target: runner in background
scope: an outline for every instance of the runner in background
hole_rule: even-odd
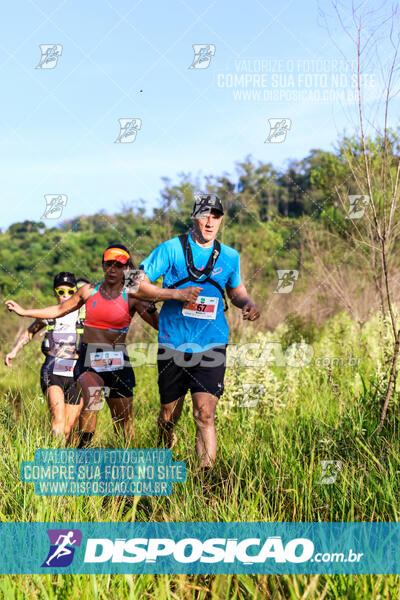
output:
[[[79,380],[84,395],[84,408],[81,415],[80,428],[79,447],[83,448],[89,445],[94,434],[97,422],[97,410],[91,410],[91,399],[95,387],[109,388],[109,395],[106,399],[111,412],[114,426],[122,428],[126,445],[134,438],[133,419],[133,390],[135,379],[125,343],[131,320],[136,311],[140,317],[156,329],[158,328],[158,314],[148,301],[156,301],[173,298],[182,302],[196,300],[201,287],[189,287],[183,290],[163,289],[143,281],[143,275],[133,269],[132,259],[126,247],[120,244],[113,244],[104,251],[102,261],[104,281],[95,286],[88,284],[84,285],[70,298],[64,304],[40,309],[24,309],[11,299],[6,302],[7,307],[21,316],[29,316],[41,319],[58,318],[86,306],[82,352],[75,366],[75,378]]]
[[[8,367],[12,367],[12,361],[16,356],[20,349],[32,340],[33,336],[44,328],[47,328],[41,349],[46,357],[41,369],[40,378],[42,392],[46,396],[51,416],[51,425],[53,437],[63,437],[65,442],[69,442],[71,437],[71,431],[76,424],[83,405],[73,373],[82,343],[83,325],[78,310],[56,319],[36,319],[26,330],[22,332],[13,348],[5,357],[5,363]],[[59,272],[54,279],[53,290],[60,307],[77,291],[77,283],[73,274],[69,272]]]
[[[229,329],[225,314],[228,307],[225,294],[225,289],[233,305],[241,309],[244,320],[254,321],[259,318],[259,311],[249,297],[240,275],[240,261],[238,252],[225,244],[220,244],[216,239],[224,215],[222,204],[217,195],[211,194],[196,195],[192,216],[193,228],[189,235],[182,235],[166,241],[158,246],[140,265],[146,276],[146,281],[151,282],[163,276],[163,287],[169,289],[180,289],[193,284],[201,286],[203,291],[194,301],[183,305],[173,300],[165,301],[160,312],[159,325],[158,378],[161,406],[159,417],[159,444],[171,449],[177,440],[174,428],[181,414],[186,393],[190,388],[193,404],[193,414],[196,425],[195,445],[201,468],[209,468],[215,463],[217,440],[214,421],[217,402],[224,389],[224,378]]]

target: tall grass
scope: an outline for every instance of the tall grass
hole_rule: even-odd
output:
[[[217,420],[220,447],[212,481],[202,481],[193,447],[194,429],[189,396],[177,429],[179,440],[173,452],[174,459],[187,461],[188,477],[185,484],[174,484],[172,496],[165,497],[36,497],[32,485],[19,482],[19,465],[22,460],[32,460],[35,449],[55,446],[49,435],[48,409],[41,395],[38,379],[40,357],[34,345],[24,349],[24,360],[11,371],[1,366],[0,401],[0,487],[0,517],[2,521],[172,521],[398,521],[400,509],[400,450],[397,393],[382,435],[375,434],[385,382],[389,327],[377,314],[361,328],[344,315],[338,315],[318,331],[317,339],[313,343],[314,359],[305,367],[276,367],[272,363],[245,368],[238,366],[227,369],[226,390],[218,405]],[[3,576],[0,581],[0,598],[155,598],[159,599],[230,598],[392,598],[400,596],[400,579],[396,576],[158,576],[142,575],[50,576]],[[137,383],[135,397],[136,447],[155,447],[158,400],[155,366],[136,368]],[[106,407],[101,413],[93,446],[119,447]],[[343,466],[334,485],[320,485],[321,460],[340,460]],[[256,406],[242,409],[242,383],[263,384],[265,389]],[[281,325],[274,333],[262,334],[251,340],[261,344],[287,338],[287,330]],[[326,358],[323,367],[316,358]]]

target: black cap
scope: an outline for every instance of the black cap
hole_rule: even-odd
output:
[[[68,272],[59,272],[54,278],[53,289],[57,288],[59,286],[63,285],[67,285],[71,287],[76,287],[77,283],[75,277],[72,273]]]
[[[220,198],[215,194],[195,194],[195,203],[193,208],[192,217],[198,217],[201,215],[205,215],[210,214],[212,210],[217,210],[223,215],[224,213],[222,204]]]

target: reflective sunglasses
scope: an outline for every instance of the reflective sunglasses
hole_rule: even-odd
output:
[[[76,287],[74,288],[64,289],[60,288],[56,288],[55,291],[58,296],[62,297],[65,295],[67,295],[72,296],[76,291]]]
[[[113,261],[104,261],[103,264],[104,268],[107,270],[114,266],[119,269],[122,269],[126,267],[128,265],[121,263],[122,262],[111,260]]]

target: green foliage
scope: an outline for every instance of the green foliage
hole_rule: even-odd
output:
[[[26,221],[11,225],[0,237],[0,294],[3,299],[10,297],[29,306],[41,305],[44,298],[52,298],[52,283],[54,275],[61,270],[73,271],[76,276],[96,281],[102,277],[101,257],[105,247],[114,242],[123,243],[129,247],[137,264],[162,241],[186,231],[190,226],[194,192],[202,188],[200,180],[192,180],[189,174],[181,174],[179,184],[173,184],[168,178],[164,178],[164,187],[160,193],[160,203],[151,216],[146,216],[142,202],[123,207],[122,212],[111,215],[102,212],[92,215],[84,215],[63,222],[57,227],[46,228],[43,222]],[[310,212],[310,194],[311,168],[315,163],[315,157],[298,163],[291,163],[286,173],[280,174],[269,164],[255,163],[249,157],[237,165],[238,181],[237,187],[227,175],[206,177],[205,189],[220,194],[226,210],[226,218],[220,232],[220,241],[234,246],[241,254],[243,267],[251,288],[274,278],[276,268],[297,268],[299,259],[299,237],[296,233],[298,226],[294,218]]]
[[[49,522],[136,522],[246,522],[398,521],[400,513],[400,485],[398,475],[398,458],[400,451],[399,389],[397,389],[382,437],[374,434],[387,378],[384,362],[386,341],[390,335],[390,322],[382,320],[378,312],[362,329],[346,315],[340,314],[325,324],[323,332],[313,338],[314,359],[303,367],[275,366],[272,360],[250,368],[233,365],[227,368],[225,392],[217,406],[218,456],[212,482],[203,482],[194,453],[194,426],[189,397],[177,427],[178,443],[173,452],[173,460],[185,460],[187,464],[187,483],[174,485],[170,497],[46,497],[34,495],[32,485],[20,482],[19,468],[21,460],[32,460],[37,448],[53,447],[49,432],[48,409],[40,393],[38,348],[29,345],[17,359],[13,371],[0,365],[0,443],[3,450],[0,456],[0,517],[1,521]],[[292,575],[278,576],[204,575],[192,576],[170,575],[78,575],[12,576],[0,578],[0,597],[20,599],[29,598],[116,598],[183,599],[302,598],[333,600],[339,598],[398,598],[400,587],[400,576],[338,576]],[[136,447],[155,447],[158,406],[156,366],[136,367],[137,385],[134,402]],[[117,443],[106,406],[101,412],[94,442],[95,447],[114,447]],[[339,460],[343,466],[334,485],[318,484],[321,473],[321,460]],[[264,385],[264,390],[250,407],[241,407],[243,382]],[[276,331],[258,335],[254,341],[263,344],[280,341],[287,324]],[[298,328],[303,338],[306,331],[302,323]],[[319,359],[329,359],[329,366]],[[348,361],[350,355],[358,360]]]
[[[311,345],[316,340],[318,333],[318,329],[314,319],[312,316],[304,317],[296,313],[289,313],[285,320],[286,328],[281,337],[281,341],[284,351],[291,345],[295,343],[299,343],[303,341]]]
[[[202,521],[398,521],[400,515],[398,466],[400,449],[399,376],[382,437],[374,435],[388,378],[388,356],[393,343],[390,322],[378,313],[361,327],[347,315],[339,314],[320,328],[312,318],[291,312],[274,332],[260,332],[250,341],[261,344],[267,361],[250,367],[235,365],[227,369],[225,391],[217,407],[219,448],[212,486],[202,481],[194,451],[194,425],[188,401],[177,429],[178,440],[173,459],[187,461],[187,484],[175,484],[171,497],[43,497],[34,495],[31,485],[19,481],[20,460],[32,460],[36,448],[51,447],[48,413],[39,385],[40,345],[36,339],[19,355],[12,370],[0,364],[0,482],[0,521],[13,521]],[[228,174],[206,176],[203,181],[181,173],[177,184],[165,177],[157,208],[149,216],[140,200],[114,214],[82,215],[54,227],[28,220],[12,225],[0,235],[0,294],[3,300],[11,296],[25,306],[42,306],[53,302],[52,283],[55,272],[69,270],[94,282],[102,278],[101,257],[105,246],[118,241],[130,247],[136,264],[162,241],[189,230],[194,190],[218,192],[227,213],[218,238],[240,251],[243,276],[249,289],[273,289],[276,268],[312,268],[313,257],[306,253],[302,231],[308,222],[315,238],[325,240],[332,267],[341,263],[344,249],[327,235],[332,232],[347,239],[351,226],[337,196],[362,193],[349,164],[363,171],[360,140],[344,136],[333,153],[313,149],[305,159],[291,162],[280,172],[270,164],[257,163],[250,157],[237,164],[237,180]],[[37,598],[152,598],[163,599],[322,598],[393,598],[399,596],[400,576],[173,576],[129,575],[73,576],[52,575],[1,577],[0,598]],[[136,367],[137,385],[134,404],[137,447],[154,447],[157,439],[156,424],[159,405],[156,367]],[[373,174],[384,172],[388,180],[395,181],[399,150],[398,133],[390,131],[387,138],[367,139],[367,152]],[[312,346],[313,359],[303,367],[276,366],[267,344],[280,342],[282,359],[288,359],[292,347],[302,341]],[[106,408],[101,413],[93,445],[103,447],[118,446]],[[344,466],[335,485],[318,485],[321,460],[340,460]],[[9,347],[20,319],[7,313],[0,326],[0,344]],[[243,385],[260,386],[248,406],[243,406]],[[372,190],[378,213],[382,203],[380,186],[373,179]],[[389,160],[382,166],[382,147],[387,145]]]
[[[341,229],[349,226],[333,201],[332,196],[335,186],[347,184],[348,174],[344,165],[350,142],[345,138],[335,153],[313,150],[303,161],[290,161],[285,171],[279,172],[270,164],[257,163],[249,156],[237,165],[237,184],[228,173],[221,176],[206,176],[203,181],[182,172],[178,184],[164,177],[158,205],[151,216],[145,214],[143,202],[139,201],[123,207],[120,213],[108,215],[103,211],[93,215],[82,215],[62,223],[57,227],[46,228],[43,222],[26,221],[11,225],[0,237],[0,294],[4,297],[11,295],[19,301],[22,286],[32,292],[32,300],[39,292],[45,295],[51,294],[51,282],[55,273],[61,270],[72,270],[78,275],[94,281],[101,277],[101,255],[106,246],[116,241],[129,246],[137,263],[162,241],[186,231],[190,226],[194,192],[201,189],[219,194],[225,206],[226,214],[220,237],[223,242],[234,245],[240,252],[247,268],[258,273],[257,279],[272,277],[278,259],[280,269],[284,260],[290,268],[295,268],[299,260],[301,223],[296,222],[306,216],[322,220],[323,226],[329,228],[336,220]]]

